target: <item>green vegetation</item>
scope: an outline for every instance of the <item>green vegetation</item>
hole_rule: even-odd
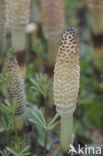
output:
[[[48,62],[48,43],[44,36],[42,26],[42,21],[41,23],[37,23],[38,27],[38,35],[35,39],[34,46],[29,39],[28,35],[26,45],[27,49],[25,65],[26,67],[25,85],[26,103],[25,113],[26,115],[26,120],[23,129],[20,131],[18,131],[15,121],[15,112],[18,107],[16,96],[13,98],[15,99],[12,105],[8,99],[8,87],[10,83],[10,78],[7,73],[7,64],[8,60],[11,56],[15,56],[15,53],[10,44],[11,39],[9,31],[7,37],[8,43],[6,49],[8,50],[1,56],[0,54],[0,156],[62,156],[66,156],[61,149],[60,144],[60,118],[57,112],[53,102],[52,103],[52,107],[49,103],[49,90],[51,86],[50,84],[53,77],[53,70],[45,67],[49,67]],[[103,93],[103,79],[95,79],[100,73],[96,72],[95,73],[93,61],[94,62],[93,54],[94,56],[94,48],[92,43],[91,30],[91,24],[90,24],[92,16],[87,6],[86,1],[82,0],[63,0],[64,8],[65,24],[63,29],[65,30],[69,27],[73,27],[76,31],[78,35],[79,40],[80,56],[80,86],[79,95],[77,103],[77,108],[74,114],[73,142],[75,149],[79,143],[82,146],[86,145],[90,146],[95,145],[99,145],[103,144]],[[94,79],[100,84],[95,87]],[[40,9],[40,1],[36,0],[37,5],[38,5]],[[103,78],[103,72],[101,72],[101,76]]]

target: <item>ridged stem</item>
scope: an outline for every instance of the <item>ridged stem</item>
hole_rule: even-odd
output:
[[[72,136],[73,122],[73,114],[68,114],[70,115],[61,116],[61,124],[60,137],[60,141],[61,147],[63,151],[63,152],[67,152],[70,148],[70,144],[72,144]]]

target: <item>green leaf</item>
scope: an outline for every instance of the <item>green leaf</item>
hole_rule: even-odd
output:
[[[49,130],[51,130],[57,126],[60,122],[61,121],[58,121],[53,124],[49,126],[48,125]]]
[[[41,125],[45,125],[44,124],[39,116],[40,115],[38,115],[34,112],[32,112],[32,113],[37,120],[38,120]]]
[[[28,145],[22,149],[21,154],[25,153],[23,152],[28,152],[29,148],[30,149],[29,145]]]
[[[11,149],[12,148],[6,147],[7,150],[13,154],[15,155],[13,156],[18,156],[18,154]]]
[[[42,75],[41,73],[39,74],[35,74],[35,79],[33,79],[31,78],[30,80],[34,86],[30,87],[35,90],[36,90],[42,94],[44,98],[46,98],[48,89],[48,85],[47,78],[48,78],[46,74]]]
[[[30,122],[39,126],[42,127],[42,124],[41,124],[36,121],[32,119],[29,119]]]
[[[63,156],[62,152],[56,147],[55,149],[51,151],[50,156]]]
[[[37,83],[34,79],[31,78],[30,81],[38,88],[39,87]]]
[[[45,117],[42,111],[40,110],[39,109],[39,114],[41,118],[45,125],[46,125]]]
[[[56,114],[49,124],[48,126],[51,126],[56,120],[59,116],[59,114],[57,112]]]

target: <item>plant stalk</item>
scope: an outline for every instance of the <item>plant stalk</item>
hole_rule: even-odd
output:
[[[16,138],[16,143],[19,151],[18,137],[16,124],[15,114],[13,113],[12,112],[13,121],[15,134]]]
[[[68,152],[68,151],[70,148],[70,144],[72,144],[72,136],[73,122],[73,114],[68,114],[70,115],[61,116],[61,126],[60,137],[60,141],[61,147],[63,151],[64,152]]]
[[[48,107],[47,103],[48,99],[48,95],[46,99],[46,97],[44,98],[45,102],[45,114],[46,126],[47,128],[45,130],[45,134],[44,147],[43,156],[46,156],[46,152],[48,139]]]
[[[6,130],[6,137],[7,147],[9,143],[8,136],[8,130]]]
[[[45,138],[44,145],[44,149],[43,156],[46,156],[47,142],[48,140],[48,127],[45,131]]]
[[[46,122],[48,125],[48,106],[47,102],[48,100],[48,96],[44,99],[45,101],[45,116]]]
[[[48,40],[48,59],[49,65],[50,67],[54,67],[55,61],[56,56],[58,48],[58,43],[56,41]]]
[[[25,31],[23,30],[12,30],[11,33],[12,38],[11,39],[12,43],[12,47],[16,50],[19,51],[20,50],[24,50],[26,45],[26,40]]]

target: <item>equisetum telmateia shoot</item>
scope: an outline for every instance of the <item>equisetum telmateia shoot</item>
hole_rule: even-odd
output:
[[[14,50],[15,54],[16,54],[17,58],[21,71],[23,78],[25,78],[26,68],[25,64],[26,50],[25,52],[26,46],[26,27],[29,22],[30,14],[30,2],[32,1],[28,0],[6,0],[6,15],[8,23],[10,28],[11,36],[11,45]],[[21,59],[22,57],[22,61],[21,63]]]
[[[62,34],[62,30],[64,25],[64,12],[62,0],[55,0],[57,1],[53,0],[52,1],[48,0],[41,0],[41,6],[42,20],[44,33],[46,40],[47,38],[48,44],[48,58],[49,66],[50,66],[54,67],[55,59],[56,54],[58,46],[58,42],[61,34]]]
[[[10,0],[6,0],[6,12],[7,20],[9,24],[11,33],[12,41],[12,47],[16,50],[24,50],[25,48],[25,30],[26,26],[29,22],[30,12],[30,0],[16,0],[12,1]]]
[[[21,75],[20,69],[18,65],[17,61],[15,57],[11,57],[8,62],[7,67],[7,71],[10,78],[10,82],[8,88],[8,98],[11,104],[13,105],[15,99],[16,101],[16,102],[18,105],[17,109],[15,113],[16,122],[16,126],[18,130],[21,130],[23,127],[25,119],[25,109],[26,101],[25,94],[24,83],[23,79]]]
[[[78,96],[79,88],[80,74],[79,57],[79,53],[78,40],[77,36],[75,32],[72,28],[68,28],[64,33],[62,36],[62,38],[59,44],[59,49],[57,54],[55,67],[54,72],[54,85],[53,89],[54,93],[54,103],[56,106],[57,112],[60,114],[61,118],[61,128],[60,137],[61,147],[63,151],[65,151],[69,150],[70,145],[72,142],[73,121],[73,112],[75,111],[76,107],[77,100]]]
[[[99,0],[87,0],[88,7],[90,11],[92,16],[91,21],[91,33],[93,42],[94,50],[94,65],[97,71],[102,72],[103,60],[103,1]]]

